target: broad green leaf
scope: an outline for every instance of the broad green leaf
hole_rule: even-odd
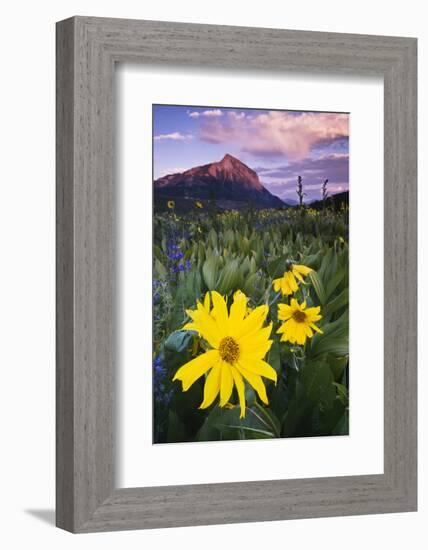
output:
[[[183,423],[179,418],[175,411],[169,410],[168,423],[167,442],[169,443],[182,442],[187,440],[185,427]]]
[[[343,268],[339,268],[334,274],[327,282],[326,289],[326,299],[328,299],[337,287],[342,281],[346,275],[347,269]]]
[[[349,301],[349,289],[345,288],[338,296],[331,301],[327,303],[323,310],[323,313],[325,316],[330,315],[343,307],[347,306]]]
[[[281,278],[284,274],[284,273],[286,266],[286,262],[288,258],[284,256],[282,256],[268,263],[267,269],[268,273],[272,279]]]
[[[322,306],[323,304],[324,306],[326,299],[326,293],[321,279],[317,273],[317,272],[313,271],[309,273],[309,277],[311,281],[317,296]]]
[[[156,258],[155,260],[154,267],[154,272],[158,279],[159,278],[165,278],[168,272],[164,265]]]
[[[265,430],[258,429],[249,427],[242,425],[241,426],[237,425],[236,426],[232,425],[230,426],[226,426],[224,427],[234,428],[245,431],[250,432],[253,434],[255,434],[263,436],[264,438],[268,437],[269,438],[274,438],[275,436],[272,432]]]
[[[217,287],[218,292],[224,295],[228,294],[237,289],[240,279],[240,272],[237,261],[231,261],[225,265],[225,266],[221,271]]]
[[[155,245],[153,245],[153,254],[155,258],[157,258],[160,263],[164,262],[165,258],[165,257],[161,250],[159,246]]]
[[[348,406],[349,400],[347,387],[342,384],[336,383],[335,381],[334,386],[336,387],[337,393],[339,399],[342,403],[343,405]]]
[[[320,405],[327,409],[332,407],[336,394],[335,388],[333,384],[334,381],[332,373],[327,363],[311,361],[306,363],[300,371],[299,375],[309,398],[314,404]]]
[[[176,352],[180,353],[186,350],[190,343],[192,339],[192,331],[176,331],[171,333],[166,340],[164,345],[167,350]]]
[[[209,291],[210,290],[216,290],[216,288],[219,272],[220,264],[219,257],[213,254],[208,258],[205,261],[203,265],[202,270],[204,281]]]
[[[347,411],[346,410],[334,428],[332,432],[332,435],[349,435],[349,415]]]

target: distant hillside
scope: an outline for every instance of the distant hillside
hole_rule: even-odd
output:
[[[299,204],[299,201],[295,199],[291,198],[285,198],[287,199],[283,199],[284,204],[291,207],[296,206]]]
[[[174,200],[177,209],[194,209],[196,200],[205,201],[215,201],[217,207],[224,209],[241,209],[250,206],[254,208],[281,208],[286,206],[283,201],[268,191],[260,181],[257,173],[233,156],[227,153],[221,161],[192,168],[182,173],[170,174],[154,181],[154,201],[157,208],[164,209],[168,200]]]
[[[331,195],[326,199],[325,204],[326,207],[333,207],[336,211],[343,205],[349,205],[349,191],[343,192]],[[323,200],[318,200],[309,204],[310,207],[316,210],[319,210],[323,208]]]

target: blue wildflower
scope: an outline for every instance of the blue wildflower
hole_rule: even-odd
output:
[[[167,391],[165,384],[167,380],[167,372],[166,368],[162,365],[162,359],[159,354],[153,361],[153,393],[154,399],[156,404],[161,405],[168,406],[171,400],[172,396],[172,390]]]
[[[159,303],[161,298],[160,291],[161,287],[161,283],[159,279],[153,279],[153,302],[154,304],[158,304]]]

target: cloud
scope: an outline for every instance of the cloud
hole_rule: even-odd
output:
[[[228,117],[235,121],[239,121],[244,119],[245,117],[246,119],[246,114],[243,112],[237,113],[234,111],[229,111],[228,113]]]
[[[192,139],[194,137],[190,134],[186,134],[186,135],[179,132],[172,132],[174,133],[165,134],[161,134],[154,136],[154,140],[157,141],[171,140],[176,141],[180,141]]]
[[[310,158],[303,160],[291,162],[285,166],[280,166],[272,168],[267,168],[259,167],[256,169],[257,173],[270,179],[289,180],[295,181],[299,175],[308,182],[317,183],[328,179],[330,183],[344,183],[349,181],[349,155],[345,153],[334,153],[315,158]]]
[[[188,116],[192,118],[206,117],[208,118],[219,117],[223,116],[223,112],[219,109],[210,109],[212,110],[198,111],[188,112]]]
[[[329,144],[348,137],[349,133],[349,118],[347,114],[306,112],[301,113],[278,111],[269,111],[250,118],[236,113],[221,120],[208,120],[203,123],[200,129],[200,138],[211,143],[218,143],[233,142],[241,147],[242,151],[258,156],[285,156],[290,159],[297,160],[307,157],[312,148],[325,144]]]
[[[321,185],[324,180],[328,178],[328,191],[333,194],[349,189],[349,155],[342,153],[334,153],[315,158],[309,158],[305,160],[293,161],[284,166],[278,166],[273,168],[265,167],[257,167],[255,170],[261,177],[265,186],[275,194],[283,198],[295,198],[296,194],[295,190],[297,178],[300,174],[303,180],[304,190],[308,195],[308,200],[317,199],[321,198]]]

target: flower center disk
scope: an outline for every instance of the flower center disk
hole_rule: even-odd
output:
[[[221,359],[229,363],[230,364],[234,364],[237,360],[239,358],[240,350],[238,343],[231,337],[226,337],[221,340],[219,347],[219,352]]]
[[[304,312],[297,310],[299,311],[295,311],[292,316],[295,321],[299,323],[301,323],[305,322],[306,318],[306,314]]]

